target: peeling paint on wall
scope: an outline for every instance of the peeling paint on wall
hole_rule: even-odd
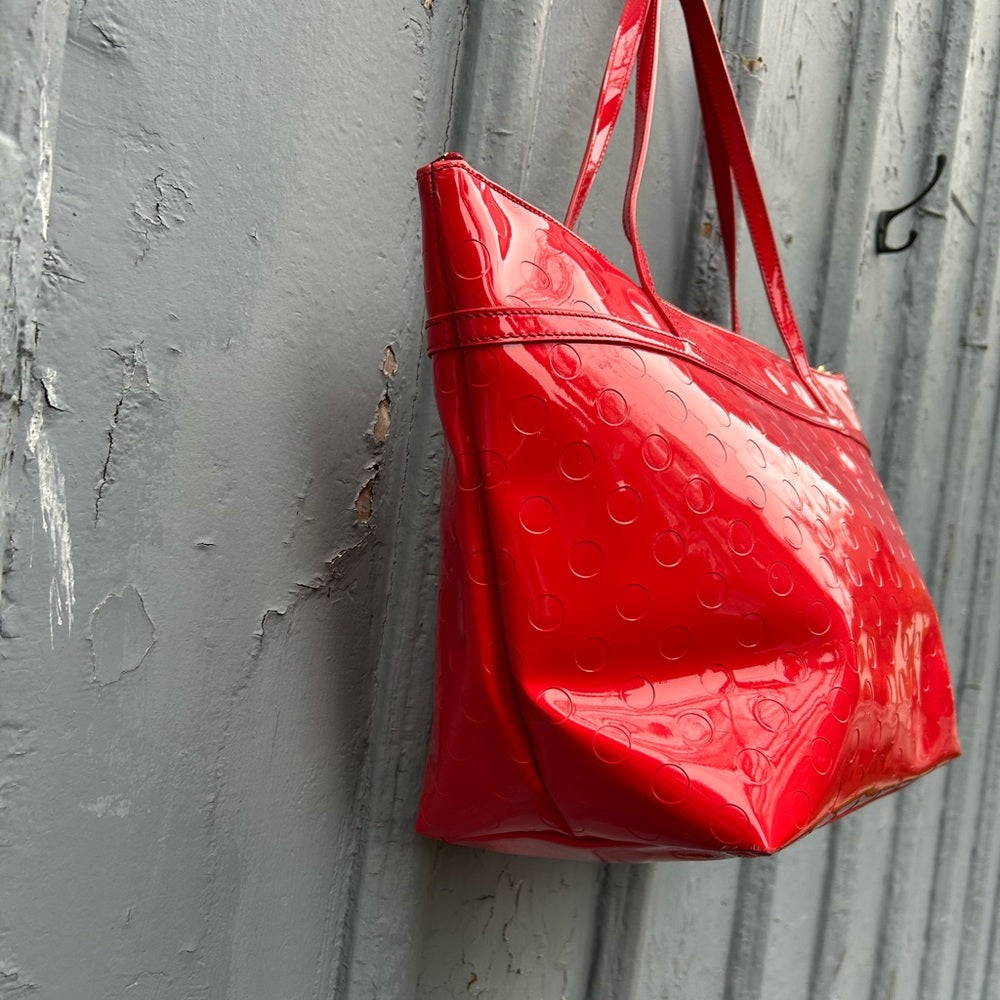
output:
[[[36,459],[38,470],[38,485],[42,524],[49,538],[52,575],[49,591],[49,625],[50,643],[55,648],[55,627],[66,625],[68,635],[72,633],[73,613],[75,598],[75,579],[65,482],[58,458],[44,427],[43,414],[46,405],[41,387],[34,391],[31,401],[31,414],[26,439],[27,452]]]
[[[375,445],[375,456],[367,468],[371,474],[358,491],[355,499],[354,508],[357,521],[362,524],[367,524],[374,514],[375,489],[379,475],[382,450],[388,439],[391,425],[392,405],[389,390],[390,382],[399,369],[395,353],[391,345],[387,345],[384,349],[380,370],[385,379],[383,392],[376,405],[374,418],[369,432]]]

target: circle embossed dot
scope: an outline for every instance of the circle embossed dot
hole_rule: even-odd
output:
[[[859,549],[859,542],[856,533],[847,518],[841,520],[841,527],[846,541],[849,546],[854,549]]]
[[[787,501],[792,508],[799,511],[803,509],[804,504],[801,496],[798,490],[787,478],[782,484],[784,494]]]
[[[654,557],[659,564],[666,568],[673,568],[679,565],[684,558],[686,547],[683,537],[676,531],[671,530],[660,533],[654,541],[653,550]]]
[[[760,785],[767,784],[772,768],[771,762],[762,751],[752,748],[748,748],[739,752],[736,761],[738,769],[750,784]]]
[[[783,678],[791,682],[799,681],[806,675],[807,669],[805,661],[801,655],[794,651],[784,651],[778,659],[778,668],[780,673]]]
[[[478,489],[482,482],[477,455],[471,452],[464,452],[454,455],[457,486],[461,491],[472,491]]]
[[[807,611],[807,625],[810,631],[815,635],[819,636],[824,635],[829,632],[832,624],[832,620],[830,611],[827,605],[821,601],[816,601],[812,603]]]
[[[535,435],[542,431],[546,423],[548,415],[547,406],[541,398],[533,395],[525,395],[516,401],[512,410],[512,421],[516,429],[526,435]]]
[[[678,730],[682,738],[689,744],[693,746],[703,746],[711,742],[714,735],[714,727],[708,716],[698,712],[687,712],[678,718]]]
[[[846,556],[844,563],[845,569],[852,583],[856,587],[862,586],[862,576],[854,560]]]
[[[603,726],[595,732],[592,743],[594,754],[602,761],[609,764],[618,764],[625,760],[631,750],[631,740],[629,735],[623,727],[613,724]]]
[[[754,703],[753,714],[757,722],[765,729],[774,733],[780,733],[787,729],[790,723],[790,714],[785,705],[773,698],[760,698]]]
[[[686,405],[678,393],[672,390],[668,390],[665,394],[664,398],[665,408],[667,413],[672,420],[676,422],[682,422],[687,419],[688,410]]]
[[[552,632],[560,626],[565,616],[565,608],[562,602],[557,596],[550,594],[542,594],[535,598],[531,603],[528,614],[529,620],[533,627],[542,632]]]
[[[724,577],[720,573],[711,572],[703,574],[699,579],[697,586],[697,596],[700,603],[707,609],[717,609],[725,602],[728,592],[728,586]]]
[[[853,763],[858,759],[861,743],[861,736],[859,728],[855,727],[851,731],[846,744],[846,750],[848,763]]]
[[[831,508],[829,500],[827,496],[819,486],[814,484],[811,488],[814,499],[815,499],[824,513],[830,513]]]
[[[575,652],[575,661],[578,668],[587,673],[594,673],[600,670],[608,663],[610,656],[610,647],[604,639],[593,635],[581,641]]]
[[[607,507],[609,516],[617,523],[625,525],[633,523],[638,519],[641,508],[641,498],[636,490],[626,485],[615,490],[608,499]]]
[[[765,619],[757,613],[750,613],[743,616],[737,626],[736,633],[737,641],[744,647],[748,649],[756,648],[763,642],[766,632],[766,626]]]
[[[621,393],[613,389],[605,389],[599,394],[597,402],[597,411],[601,420],[610,426],[619,426],[625,422],[628,417],[629,409],[627,401]]]
[[[880,542],[878,534],[870,524],[864,524],[863,531],[868,546],[876,552],[880,551]]]
[[[456,245],[451,254],[451,268],[457,276],[467,279],[477,278],[485,274],[489,267],[490,257],[488,249],[481,241],[474,239],[466,239]]]
[[[650,596],[645,587],[637,584],[631,584],[622,588],[617,595],[616,604],[616,609],[620,617],[627,621],[639,621],[648,613],[650,606]]]
[[[626,373],[632,377],[637,378],[643,377],[646,373],[646,365],[640,353],[633,348],[629,347],[621,346],[618,351],[622,366]]]
[[[716,664],[700,672],[699,677],[702,685],[707,692],[713,695],[725,694],[733,690],[736,685],[733,672],[721,664]]]
[[[835,546],[835,538],[830,528],[822,518],[817,518],[815,522],[817,535],[822,544],[827,548],[832,550]]]
[[[754,538],[753,533],[749,526],[743,520],[734,520],[730,526],[728,538],[730,548],[736,555],[745,556],[750,554],[754,547]]]
[[[653,775],[650,782],[651,791],[658,800],[667,805],[677,805],[686,799],[690,790],[690,779],[682,767],[674,764],[665,764],[658,768]]]
[[[521,262],[520,270],[522,278],[527,285],[537,290],[546,290],[550,288],[552,283],[551,279],[545,269],[533,261],[525,260]]]
[[[801,547],[803,542],[803,538],[801,530],[796,521],[791,516],[784,516],[782,524],[782,531],[785,539],[791,547],[797,549]]]
[[[488,450],[480,453],[480,462],[482,473],[482,484],[484,489],[494,489],[503,483],[506,477],[507,469],[505,460],[498,452]]]
[[[597,543],[585,540],[577,543],[570,549],[569,562],[570,568],[574,575],[583,579],[589,579],[594,577],[602,570],[605,560],[604,552]]]
[[[836,686],[831,689],[829,697],[829,702],[831,714],[838,722],[845,723],[850,719],[852,711],[852,700],[848,691],[844,688],[840,686]]]
[[[707,459],[717,466],[721,466],[725,465],[727,458],[726,447],[720,438],[714,434],[710,433],[706,435],[704,447],[704,452]]]
[[[647,436],[643,442],[641,452],[644,463],[653,471],[664,471],[669,468],[673,460],[672,449],[667,439],[660,435],[655,433]]]
[[[744,484],[744,491],[746,499],[755,507],[762,510],[766,504],[767,494],[765,488],[758,478],[752,475],[748,475],[745,479]]]
[[[768,567],[768,584],[773,593],[777,596],[783,597],[789,595],[794,587],[794,578],[791,570],[784,562],[776,561]]]
[[[474,584],[486,586],[493,583],[495,579],[492,562],[488,550],[481,549],[473,552],[468,556],[466,563],[466,569],[469,577]]]
[[[552,528],[555,518],[555,511],[550,501],[543,497],[536,496],[526,499],[519,510],[520,521],[523,528],[531,534],[543,534]]]
[[[569,443],[564,449],[560,457],[560,469],[566,478],[573,481],[581,481],[589,477],[592,473],[596,464],[596,457],[590,445],[581,441]]]
[[[574,711],[574,705],[571,695],[562,688],[553,687],[542,690],[536,697],[535,702],[552,723],[561,724],[567,721],[572,715]]]
[[[815,770],[821,775],[829,774],[832,768],[834,755],[831,743],[825,737],[817,737],[812,741],[810,751],[811,761]]]
[[[749,439],[746,445],[747,452],[752,462],[760,468],[763,469],[767,467],[767,462],[763,452],[759,445],[756,441]]]
[[[711,831],[720,844],[727,846],[738,844],[746,838],[749,833],[751,826],[749,816],[741,807],[731,803],[719,807],[714,813],[711,820]]]
[[[554,375],[567,380],[575,379],[582,371],[582,362],[578,352],[571,345],[560,343],[552,346],[549,352],[549,365]]]
[[[655,702],[656,693],[653,684],[647,679],[640,676],[632,677],[623,687],[621,693],[624,701],[632,709],[641,711],[651,708]]]
[[[689,650],[693,641],[691,632],[685,626],[677,625],[669,628],[664,633],[659,646],[660,653],[663,658],[672,661],[681,660]]]
[[[796,791],[792,798],[791,813],[793,822],[797,830],[804,830],[812,820],[812,803],[808,793],[801,789]]]
[[[703,478],[695,476],[690,479],[685,488],[685,500],[691,511],[697,514],[705,514],[712,510],[714,503],[714,492],[709,482]]]
[[[822,573],[822,579],[825,586],[830,589],[834,589],[840,586],[840,579],[838,574],[829,558],[825,555],[820,555],[818,560]]]

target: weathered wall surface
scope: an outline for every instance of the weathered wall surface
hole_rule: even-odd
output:
[[[365,755],[403,463],[420,353],[421,286],[413,170],[438,151],[449,105],[450,67],[431,42],[431,18],[421,4],[125,3],[114,0],[4,4],[0,34],[17,61],[0,59],[2,122],[5,481],[4,665],[0,683],[2,846],[0,853],[0,992],[51,999],[333,996],[345,939],[345,902],[352,893]],[[449,28],[441,17],[440,51],[449,49]]]
[[[964,759],[767,861],[607,867],[511,858],[428,844],[411,833],[429,717],[436,562],[435,492],[440,443],[423,357],[415,168],[448,145],[527,198],[559,214],[572,183],[617,5],[586,0],[325,5],[268,0],[250,5],[69,0],[12,0],[0,8],[0,532],[4,542],[0,685],[0,994],[51,999],[262,1000],[485,997],[554,1000],[992,998],[1000,994],[996,891],[1000,859],[996,664],[1000,658],[1000,454],[999,450],[1000,14],[988,0],[725,1],[716,6],[814,362],[846,370],[882,472],[940,606],[958,686]],[[695,146],[697,120],[681,22],[672,9],[666,23],[656,139],[643,197],[646,239],[663,290],[709,313],[721,310],[720,259]],[[618,220],[626,142],[615,144],[581,225],[586,238],[626,262]],[[893,238],[921,233],[904,255],[873,254],[874,214],[909,200],[943,151],[950,166],[922,209],[896,220]],[[744,253],[745,325],[771,336]]]

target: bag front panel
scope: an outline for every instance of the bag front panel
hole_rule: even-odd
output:
[[[609,345],[532,344],[468,350],[474,437],[494,471],[484,489],[495,560],[508,568],[497,585],[514,676],[544,782],[576,834],[620,839],[637,830],[662,841],[684,829],[678,815],[700,825],[704,845],[771,851],[823,819],[913,777],[955,752],[953,705],[937,621],[913,559],[864,448],[821,428],[791,422],[748,393],[737,400],[728,384],[699,368]]]

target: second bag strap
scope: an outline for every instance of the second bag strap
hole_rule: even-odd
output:
[[[567,228],[575,228],[581,211],[615,128],[640,49],[655,59],[656,45],[649,46],[649,38],[657,38],[657,29],[647,22],[658,13],[649,0],[627,0],[616,32],[599,96],[588,144],[564,221]],[[736,217],[731,169],[700,64],[695,64],[695,76],[716,200],[720,230],[725,253],[730,289],[730,314],[733,331],[740,333],[740,327],[737,298]],[[642,147],[642,139],[637,129],[633,150],[631,171],[635,170]],[[637,88],[636,102],[651,100]]]
[[[719,185],[720,161],[724,161],[739,193],[770,307],[793,367],[818,404],[825,409],[821,393],[817,390],[790,302],[762,192],[735,95],[706,0],[681,0],[698,81],[713,162],[713,175],[720,203],[725,205],[728,181]],[[568,218],[577,215],[603,156],[627,90],[632,68],[637,64],[635,140],[623,220],[643,286],[673,328],[677,309],[657,297],[646,256],[637,236],[636,199],[648,142],[656,67],[660,0],[626,0],[607,66],[598,107]],[[727,256],[735,254],[735,226],[725,223],[733,249],[727,239]]]

